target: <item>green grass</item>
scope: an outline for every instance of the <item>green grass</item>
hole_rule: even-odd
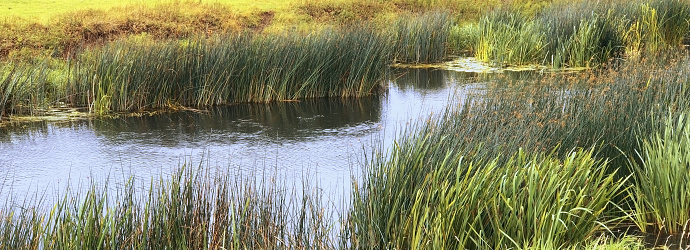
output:
[[[178,105],[198,107],[241,102],[265,102],[327,97],[354,97],[371,95],[380,91],[381,85],[387,74],[387,65],[390,61],[391,44],[386,36],[377,35],[372,29],[362,26],[344,31],[330,30],[304,35],[295,34],[273,35],[231,35],[210,39],[191,39],[187,41],[163,43],[119,42],[84,54],[74,70],[79,73],[70,86],[69,95],[76,96],[76,106],[88,106],[98,113],[163,108]]]
[[[690,164],[690,126],[688,122],[687,112],[683,112],[677,119],[667,119],[659,132],[643,140],[643,147],[639,154],[642,164],[634,164],[636,168],[636,181],[637,185],[634,191],[634,202],[636,223],[643,232],[657,233],[676,234],[687,232],[687,225],[690,221],[690,172],[688,168]]]
[[[549,65],[556,68],[567,67],[593,67],[608,63],[611,59],[636,57],[642,54],[652,57],[662,50],[681,47],[683,39],[689,34],[690,5],[687,1],[674,0],[670,1],[618,1],[590,3],[586,1],[566,2],[557,2],[545,7],[534,16],[521,10],[519,6],[512,6],[508,8],[500,8],[482,18],[479,24],[479,35],[469,35],[476,45],[463,45],[467,48],[473,49],[477,58],[484,61],[512,65],[538,64]],[[462,41],[462,34],[453,33],[458,39]]]
[[[447,47],[450,28],[452,24],[449,13],[439,12],[434,12],[417,16],[405,17],[401,17],[394,26],[394,33],[396,34],[395,43],[395,61],[405,63],[428,63],[439,62],[445,59],[448,49]]]
[[[353,193],[355,200],[351,214],[354,244],[366,248],[469,247],[508,248],[554,248],[571,247],[631,221],[625,214],[632,214],[633,207],[627,206],[630,196],[623,190],[645,184],[633,180],[630,176],[637,171],[629,167],[627,156],[644,149],[638,141],[659,131],[665,118],[677,119],[678,113],[667,110],[680,111],[690,109],[687,87],[690,78],[685,74],[677,74],[688,70],[687,56],[676,58],[634,62],[620,66],[615,70],[547,75],[538,80],[493,80],[479,98],[450,109],[445,113],[409,129],[387,154],[375,156],[378,160],[366,170],[364,180],[356,184]],[[592,151],[577,151],[578,148],[593,148]]]
[[[382,162],[376,163],[369,169],[363,182],[355,186],[354,194],[355,200],[351,212],[353,243],[358,248],[457,248],[462,249],[533,248],[546,249],[566,247],[576,242],[583,242],[594,237],[596,233],[606,230],[610,214],[609,201],[624,189],[625,179],[617,179],[607,168],[607,163],[592,159],[592,151],[573,152],[561,160],[551,155],[529,155],[521,151],[513,155],[509,160],[501,162],[497,159],[484,161],[473,161],[458,151],[443,148],[442,142],[433,140],[434,135],[421,133],[402,141]]]
[[[47,208],[41,200],[26,201],[18,207],[7,202],[0,210],[0,247],[35,249],[72,249],[77,248],[100,249],[180,248],[207,249],[235,249],[284,247],[289,248],[335,248],[336,241],[331,236],[331,215],[323,208],[327,205],[305,180],[301,191],[297,186],[291,190],[283,187],[284,183],[276,182],[277,177],[257,180],[255,176],[231,178],[229,173],[210,176],[210,172],[189,169],[183,166],[169,177],[162,177],[147,188],[140,188],[131,180],[118,188],[114,188],[105,183],[91,183],[87,192],[68,190]]]

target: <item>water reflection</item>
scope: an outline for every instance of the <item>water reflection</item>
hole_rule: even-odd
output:
[[[378,97],[356,99],[324,99],[264,104],[241,104],[212,108],[204,112],[176,112],[152,116],[107,120],[94,121],[92,127],[96,133],[113,142],[127,141],[145,138],[156,138],[158,145],[174,147],[182,146],[200,136],[206,136],[214,134],[231,134],[235,136],[225,138],[230,143],[238,140],[262,137],[267,140],[295,140],[299,141],[310,140],[327,134],[345,134],[359,132],[351,128],[356,128],[364,124],[370,124],[379,122],[381,114],[381,103]]]
[[[343,193],[348,193],[352,170],[364,163],[364,150],[388,144],[406,125],[430,114],[440,112],[450,103],[462,101],[471,92],[483,84],[465,84],[477,80],[476,74],[459,72],[421,69],[406,69],[397,71],[396,78],[390,80],[388,92],[377,97],[354,99],[325,99],[263,104],[242,104],[212,108],[204,112],[177,112],[148,116],[59,123],[37,123],[30,126],[0,129],[0,176],[7,176],[13,182],[7,182],[2,188],[13,188],[16,194],[25,193],[33,187],[37,190],[60,190],[65,188],[67,182],[88,182],[89,178],[100,180],[110,177],[113,184],[121,181],[131,174],[144,183],[170,172],[185,162],[206,167],[219,167],[224,170],[235,169],[254,174],[266,171],[277,171],[289,181],[300,182],[306,168],[318,175],[318,181],[325,192],[339,199]]]

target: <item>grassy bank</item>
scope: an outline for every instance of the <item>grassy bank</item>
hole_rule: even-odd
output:
[[[36,115],[54,106],[84,107],[94,114],[105,114],[111,112],[128,112],[176,107],[205,107],[215,105],[250,102],[292,101],[301,99],[331,97],[360,97],[376,94],[381,90],[388,71],[388,65],[394,61],[413,63],[429,63],[445,59],[447,30],[451,23],[450,14],[443,12],[410,15],[399,21],[397,26],[383,31],[373,22],[337,28],[324,28],[317,31],[304,32],[294,31],[277,34],[231,33],[209,37],[201,36],[180,40],[160,41],[149,35],[134,36],[84,51],[66,61],[48,58],[29,63],[13,62],[5,64],[0,85],[0,106],[3,112],[1,117],[17,114]]]
[[[363,26],[343,31],[332,30],[304,35],[287,34],[263,36],[241,35],[231,35],[210,39],[194,39],[187,42],[153,43],[129,42],[115,43],[83,55],[76,70],[77,74],[68,94],[76,99],[74,104],[80,106],[88,105],[99,113],[111,111],[126,111],[163,108],[172,105],[193,106],[197,107],[242,102],[263,102],[325,97],[356,97],[374,94],[380,90],[382,81],[386,78],[390,52],[390,42],[367,27]]]
[[[88,48],[133,35],[146,34],[157,40],[188,38],[200,35],[214,35],[238,31],[265,33],[281,33],[286,30],[297,29],[302,31],[320,29],[325,26],[349,25],[364,22],[375,22],[388,27],[399,16],[439,9],[455,14],[463,20],[470,20],[477,17],[484,11],[498,5],[500,1],[485,1],[479,4],[468,0],[423,1],[416,0],[374,1],[352,0],[306,1],[300,0],[278,1],[217,0],[213,1],[158,1],[154,0],[138,1],[104,1],[80,3],[78,7],[68,1],[51,1],[34,0],[0,3],[0,31],[0,59],[26,60],[37,56],[60,57],[68,57],[84,48]]]

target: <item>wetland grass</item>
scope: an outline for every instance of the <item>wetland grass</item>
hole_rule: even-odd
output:
[[[659,132],[643,140],[643,146],[638,155],[641,159],[641,163],[634,162],[635,170],[635,180],[637,184],[634,190],[635,221],[642,232],[672,234],[687,233],[690,220],[690,128],[687,110],[675,119],[668,118]]]
[[[72,249],[77,248],[100,249],[159,249],[170,248],[201,249],[255,249],[278,248],[302,249],[313,248],[335,248],[335,241],[331,233],[331,219],[324,208],[325,204],[306,181],[301,194],[281,187],[285,183],[279,183],[272,179],[240,178],[232,179],[228,173],[215,176],[182,167],[169,178],[162,177],[147,188],[136,187],[132,180],[114,190],[110,186],[92,183],[86,192],[68,191],[58,198],[54,206],[43,207],[40,201],[30,207],[13,207],[7,204],[0,213],[0,245],[4,248],[43,249]]]
[[[484,90],[481,99],[469,101],[410,129],[387,154],[379,156],[365,171],[363,181],[353,184],[353,205],[350,216],[353,244],[366,248],[415,248],[434,247],[467,248],[578,248],[582,242],[591,242],[602,234],[612,236],[611,231],[631,221],[634,208],[625,205],[631,202],[629,192],[641,185],[650,185],[632,178],[639,172],[628,165],[628,156],[644,151],[638,139],[647,138],[663,128],[665,119],[678,119],[678,112],[690,109],[687,55],[656,61],[632,61],[615,69],[545,76],[537,82],[532,81],[496,79]]]
[[[352,241],[356,248],[382,249],[387,248],[438,248],[471,249],[527,248],[550,249],[567,247],[573,244],[593,240],[599,232],[609,230],[606,226],[617,219],[612,213],[610,200],[625,190],[625,179],[618,179],[608,168],[607,163],[592,158],[592,151],[574,151],[561,159],[551,154],[537,154],[529,155],[522,151],[517,152],[504,161],[497,159],[474,162],[458,151],[444,150],[439,141],[429,140],[432,135],[422,133],[405,140],[395,148],[388,159],[374,164],[361,184],[354,187],[354,202],[350,216],[353,233]]]
[[[402,63],[412,63],[416,64],[440,62],[446,57],[449,33],[452,25],[450,14],[443,12],[432,12],[412,17],[401,17],[394,26],[396,36],[395,43],[395,61]]]
[[[359,97],[378,93],[387,73],[387,66],[390,61],[390,41],[368,28],[354,28],[346,31],[329,30],[305,35],[286,34],[282,35],[256,36],[245,34],[224,36],[213,39],[192,39],[187,41],[149,44],[139,44],[123,42],[112,44],[84,55],[77,71],[79,75],[70,85],[77,97],[77,105],[89,105],[95,112],[124,111],[164,108],[171,105],[204,106],[243,102],[265,102],[327,97]]]
[[[534,16],[521,12],[518,6],[497,9],[482,18],[479,23],[479,37],[474,39],[475,56],[481,60],[506,65],[545,64],[556,68],[569,67],[592,67],[605,64],[611,59],[618,58],[636,57],[641,54],[652,57],[661,51],[671,48],[678,48],[682,46],[683,39],[689,33],[690,3],[681,0],[632,1],[592,2],[582,1],[573,3],[557,2],[545,7]]]

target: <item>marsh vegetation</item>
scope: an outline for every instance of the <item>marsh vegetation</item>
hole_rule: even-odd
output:
[[[321,194],[306,183],[297,196],[287,195],[288,190],[273,180],[262,183],[223,176],[210,176],[188,167],[150,187],[139,189],[132,183],[117,188],[117,197],[95,182],[87,193],[67,193],[53,204],[37,198],[18,205],[9,201],[0,211],[0,246],[15,248],[340,248],[400,249],[435,248],[491,249],[514,248],[561,249],[644,248],[644,235],[680,236],[679,245],[688,242],[690,219],[690,158],[690,91],[690,57],[685,47],[690,29],[690,2],[679,0],[581,2],[527,3],[486,8],[477,17],[461,17],[467,9],[460,7],[421,13],[423,8],[456,6],[464,1],[373,1],[369,3],[305,2],[300,10],[327,25],[308,31],[296,26],[288,32],[265,32],[266,25],[252,31],[176,36],[170,41],[156,36],[101,37],[103,44],[82,47],[63,58],[47,57],[29,62],[22,60],[5,60],[0,76],[0,119],[19,114],[37,114],[53,106],[85,107],[97,115],[179,107],[204,107],[234,103],[292,101],[313,98],[361,97],[383,93],[391,63],[425,64],[443,61],[455,53],[469,53],[481,60],[500,66],[537,64],[552,68],[587,68],[576,72],[543,71],[537,78],[516,79],[499,76],[484,78],[486,88],[481,95],[406,127],[388,151],[374,152],[353,179],[351,194],[339,216],[333,216]],[[373,7],[396,14],[393,19],[373,12]]]

